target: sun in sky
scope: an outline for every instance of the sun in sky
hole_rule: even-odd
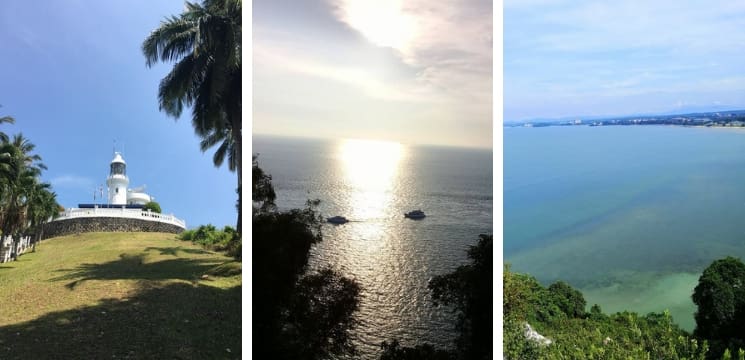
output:
[[[481,0],[444,0],[440,1],[410,0],[309,0],[290,4],[269,0],[255,0],[253,11],[253,133],[259,135],[295,136],[339,139],[350,138],[382,139],[407,144],[424,144],[492,148],[492,2]]]
[[[376,45],[393,48],[401,50],[406,48],[415,35],[416,28],[415,19],[403,11],[403,5],[401,0],[343,0],[338,3],[341,17],[352,27],[358,31]]]

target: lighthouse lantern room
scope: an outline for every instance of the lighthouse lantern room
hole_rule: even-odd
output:
[[[110,165],[110,173],[107,180],[109,204],[114,205],[127,205],[127,188],[129,184],[129,180],[126,174],[126,164],[119,152],[115,152],[115,156]]]

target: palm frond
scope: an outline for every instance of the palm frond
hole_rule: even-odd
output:
[[[229,149],[229,145],[227,141],[223,141],[217,149],[213,155],[213,164],[217,167],[221,166],[224,161],[224,159]]]
[[[159,94],[160,110],[164,111],[169,115],[178,118],[183,110],[184,106],[190,106],[192,102],[192,98],[189,93],[193,82],[193,75],[195,68],[195,61],[194,56],[188,55],[176,64],[171,72],[161,80],[159,87]]]
[[[226,135],[222,132],[214,131],[201,139],[200,144],[200,149],[203,153],[218,143],[224,140]]]
[[[156,29],[146,38],[141,47],[141,49],[146,59],[146,66],[151,67],[159,61],[165,62],[172,61],[185,55],[193,50],[193,46],[196,34],[194,21],[173,16],[160,23],[162,25]]]

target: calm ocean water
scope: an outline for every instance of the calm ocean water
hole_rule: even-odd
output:
[[[427,288],[427,281],[434,276],[450,272],[467,261],[466,250],[477,242],[479,233],[492,233],[492,152],[488,150],[399,145],[364,141],[331,141],[259,136],[253,136],[253,153],[259,153],[259,165],[272,176],[280,209],[303,207],[308,198],[322,200],[319,210],[326,217],[342,215],[353,221],[339,226],[328,224],[324,227],[324,240],[312,250],[311,267],[316,268],[329,264],[359,281],[363,288],[360,308],[356,315],[359,323],[353,335],[362,359],[376,359],[379,355],[381,341],[399,338],[405,346],[428,342],[440,347],[450,346],[455,334],[452,315],[433,307]],[[403,218],[403,213],[420,208],[428,215],[425,219],[416,221]]]
[[[700,273],[711,261],[729,255],[745,257],[745,136],[745,131],[737,129],[642,126],[504,128],[504,255],[515,271],[531,273],[546,285],[560,279],[584,290],[588,304],[599,303],[605,312],[627,309],[643,313],[670,309],[675,320],[689,330],[693,328],[693,304],[689,297]]]

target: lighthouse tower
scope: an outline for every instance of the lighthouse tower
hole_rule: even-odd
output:
[[[112,205],[127,205],[127,188],[129,184],[129,180],[126,174],[126,164],[119,152],[115,152],[115,156],[110,165],[110,174],[107,179],[108,193],[108,202]]]

